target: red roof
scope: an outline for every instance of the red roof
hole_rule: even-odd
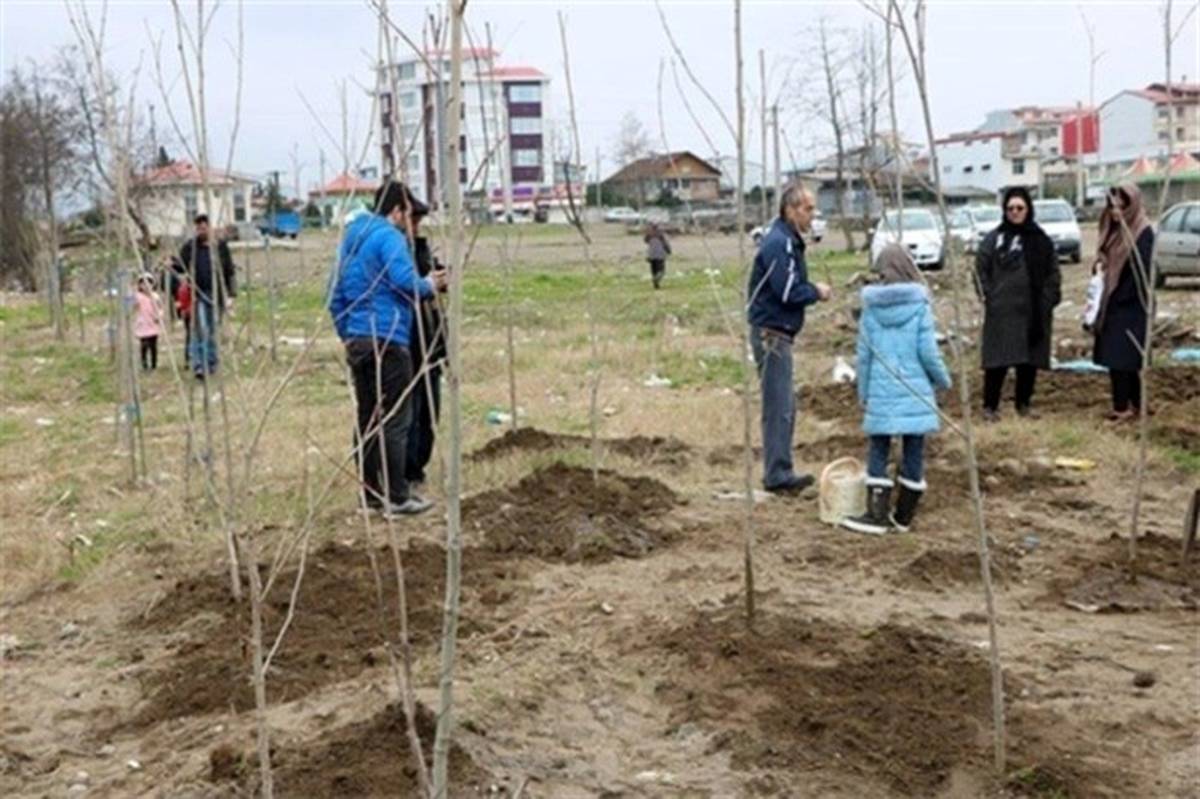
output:
[[[1200,161],[1187,152],[1182,152],[1175,155],[1171,160],[1168,171],[1173,175],[1188,174],[1196,172],[1200,172]]]
[[[1168,103],[1173,98],[1175,103],[1191,104],[1200,102],[1200,83],[1172,83],[1170,95],[1166,92],[1166,85],[1162,83],[1154,83],[1141,90],[1133,90],[1133,93],[1151,100],[1158,104]]]
[[[135,185],[202,185],[204,181],[203,173],[198,167],[187,161],[174,161],[164,166],[158,167],[134,178]],[[226,185],[237,182],[254,183],[252,179],[219,170],[209,169],[207,173],[208,183],[215,185]]]
[[[1156,173],[1158,170],[1157,164],[1153,161],[1143,156],[1138,159],[1134,163],[1126,172],[1124,176],[1135,177],[1148,175]]]
[[[353,177],[344,173],[337,176],[323,187],[309,191],[309,197],[324,195],[369,194],[374,193],[378,188],[378,183]]]
[[[527,66],[507,66],[505,67],[497,67],[491,71],[490,77],[502,79],[528,79],[543,80],[547,78],[546,74],[535,68]]]

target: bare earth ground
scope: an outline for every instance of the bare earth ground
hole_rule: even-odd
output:
[[[491,230],[480,239],[467,283],[465,557],[452,795],[567,797],[1200,797],[1200,565],[1178,559],[1184,503],[1200,479],[1200,369],[1172,365],[1154,377],[1156,416],[1136,581],[1128,580],[1124,561],[1136,450],[1133,430],[1103,425],[1104,375],[1043,374],[1036,421],[1006,420],[980,430],[987,522],[992,541],[1007,695],[1009,761],[1003,777],[992,774],[987,629],[960,442],[945,431],[930,446],[928,498],[914,534],[868,539],[822,525],[813,498],[768,499],[755,507],[758,624],[747,631],[742,610],[742,503],[721,497],[741,489],[740,365],[715,298],[736,322],[736,244],[681,239],[663,292],[650,293],[637,241],[611,229],[597,231],[597,318],[603,358],[601,471],[593,482],[588,434],[587,266],[573,233],[529,227],[512,259],[522,431],[512,435],[483,421],[489,409],[507,409],[501,237]],[[149,484],[133,488],[114,436],[112,374],[103,337],[103,301],[89,301],[85,341],[54,344],[35,300],[4,298],[0,443],[0,796],[247,797],[257,786],[246,608],[229,600],[219,531],[195,488],[192,512],[183,509],[183,404],[169,368],[145,379]],[[319,507],[294,619],[267,684],[278,793],[290,797],[415,795],[416,785],[383,640],[397,629],[394,570],[378,521],[368,539],[348,481],[334,468],[349,444],[350,403],[333,337],[318,305],[332,242],[312,236],[300,252],[279,256],[279,363],[258,368],[267,340],[261,253],[230,330],[240,362],[227,389],[239,436],[297,356],[306,329],[320,337],[268,422],[244,518],[267,548],[299,530],[308,502],[332,478],[331,497]],[[851,289],[812,314],[797,355],[801,405],[796,458],[808,471],[863,449],[852,389],[828,382],[834,356],[852,354]],[[399,525],[420,700],[433,707],[444,565],[438,512]],[[1068,284],[1056,334],[1063,358],[1082,346],[1076,323],[1084,275],[1064,264]],[[1200,297],[1194,286],[1161,293],[1162,310],[1182,329],[1200,326]],[[829,254],[829,243],[814,254],[814,271],[843,287],[863,259]],[[282,625],[297,565],[293,559],[267,599],[267,632]],[[935,278],[941,319],[948,323],[948,277]],[[1058,468],[1056,457],[1090,458],[1094,469]],[[422,714],[423,744],[431,745],[433,717]],[[673,380],[671,388],[644,385],[651,373]],[[436,464],[429,492],[444,506]],[[382,609],[370,558],[382,571]]]

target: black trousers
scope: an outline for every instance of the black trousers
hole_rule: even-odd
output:
[[[412,422],[409,433],[405,478],[411,482],[425,482],[425,470],[431,458],[434,448],[436,421],[440,416],[440,388],[441,366],[432,366],[426,375],[419,378],[413,392]]]
[[[1142,393],[1140,373],[1136,371],[1110,370],[1109,374],[1112,388],[1112,402],[1114,411],[1140,410]]]
[[[1022,364],[1015,367],[1016,375],[1016,381],[1015,404],[1018,409],[1028,408],[1031,403],[1035,387],[1037,374],[1037,367],[1031,364]],[[983,402],[985,410],[994,411],[998,410],[1006,377],[1009,367],[985,369],[984,382],[984,397]]]
[[[347,358],[353,377],[357,409],[356,445],[365,438],[362,454],[361,482],[368,504],[378,506],[385,497],[397,505],[409,498],[409,488],[405,475],[406,456],[412,413],[412,393],[400,401],[412,380],[412,365],[408,348],[368,338],[357,338],[346,341]]]
[[[665,259],[650,259],[649,261],[654,288],[659,288],[665,272]]]
[[[157,367],[157,348],[158,336],[140,337],[140,356],[143,369],[148,370],[155,370]]]

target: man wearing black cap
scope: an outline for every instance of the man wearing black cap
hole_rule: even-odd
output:
[[[414,370],[410,347],[414,306],[423,299],[431,299],[446,287],[446,272],[434,269],[426,278],[418,274],[403,230],[410,213],[410,193],[404,185],[388,179],[376,194],[373,213],[360,216],[347,227],[331,280],[329,309],[338,333],[344,344],[354,383],[357,408],[356,442],[361,442],[361,486],[366,504],[390,516],[416,514],[428,510],[432,503],[411,492],[406,476],[408,438],[412,415],[411,396],[422,387],[413,381]]]
[[[413,395],[413,420],[410,430],[407,452],[406,477],[410,484],[418,486],[424,483],[426,478],[425,470],[432,456],[437,419],[440,414],[440,383],[442,364],[447,357],[445,331],[437,300],[423,300],[416,307],[410,339],[410,345],[419,379]],[[410,194],[409,234],[413,242],[416,267],[420,277],[445,269],[433,254],[427,238],[420,233],[420,225],[429,210],[425,204]]]

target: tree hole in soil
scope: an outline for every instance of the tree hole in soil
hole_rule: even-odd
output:
[[[672,490],[652,478],[624,476],[609,470],[600,470],[595,481],[591,470],[555,463],[525,477],[513,486],[484,492],[467,499],[462,506],[465,522],[483,536],[483,548],[500,555],[530,555],[550,561],[597,563],[618,557],[639,558],[673,543],[678,534],[656,520],[681,502]]]
[[[1074,556],[1065,565],[1067,574],[1052,581],[1049,599],[1086,612],[1132,612],[1180,609],[1194,610],[1200,607],[1200,560],[1194,556],[1185,564],[1182,559],[1182,543],[1180,539],[1155,533],[1146,533],[1138,539],[1135,576],[1132,580],[1128,567],[1128,538],[1114,534],[1101,545],[1098,552]]]
[[[406,722],[401,705],[393,702],[371,718],[328,731],[316,740],[297,745],[282,745],[271,753],[276,796],[300,799],[320,799],[338,797],[419,796],[419,782],[408,739]],[[488,773],[476,764],[467,752],[455,745],[450,752],[449,765],[450,797],[487,795],[490,781]],[[436,717],[424,705],[418,705],[416,725],[428,769],[432,767],[432,749],[436,728]],[[253,753],[246,753],[243,767],[230,774],[250,796],[258,794],[258,759]]]
[[[289,702],[324,685],[348,679],[371,667],[389,663],[380,628],[385,624],[389,635],[398,636],[397,582],[392,552],[382,547],[375,553],[382,579],[384,608],[382,619],[374,575],[365,549],[329,543],[309,555],[293,619],[268,674],[267,691],[271,703]],[[130,726],[149,726],[167,719],[224,711],[245,711],[253,708],[249,606],[232,601],[225,570],[179,581],[164,600],[130,626],[138,632],[172,636],[170,661],[142,679],[147,698]],[[515,565],[489,553],[468,549],[463,552],[463,611],[459,634],[464,638],[493,629],[500,620],[499,606],[514,598],[519,588]],[[442,548],[421,542],[402,552],[411,643],[418,649],[435,645],[441,631],[445,559]],[[291,567],[277,579],[264,606],[265,645],[269,647],[285,618],[297,568]]]
[[[677,629],[644,629],[630,639],[629,647],[669,652],[674,657],[668,678],[656,687],[659,698],[672,706],[672,724],[698,723],[712,730],[711,747],[729,750],[735,768],[795,776],[818,769],[850,774],[881,785],[879,795],[932,796],[946,789],[953,772],[967,772],[984,784],[992,780],[990,671],[984,654],[920,630],[888,624],[871,630],[854,629],[827,622],[762,614],[751,634],[739,612],[728,609],[716,614],[697,614],[689,624]],[[1067,722],[1045,711],[1013,706],[1009,703],[1010,763],[1015,769],[1031,763],[1053,771],[1064,796],[1094,796],[1091,784],[1116,784],[1103,766],[1084,767],[1061,747],[1079,744]],[[1005,682],[1011,698],[1020,688],[1010,677]]]
[[[521,428],[515,431],[510,430],[489,442],[469,455],[467,459],[477,462],[491,461],[520,452],[537,452],[590,446],[590,438],[578,435],[551,433],[534,428]],[[638,435],[633,437],[602,439],[602,446],[608,450],[632,459],[667,465],[686,465],[691,450],[688,445],[673,437],[650,437]]]
[[[942,591],[964,585],[981,584],[982,577],[978,552],[973,550],[958,550],[928,549],[902,567],[889,580],[898,587],[927,591]],[[1008,552],[993,545],[990,551],[991,572],[994,583],[1004,585],[1011,583],[1019,573],[1020,565],[1018,559]]]

